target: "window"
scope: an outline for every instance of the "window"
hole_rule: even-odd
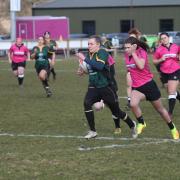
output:
[[[82,30],[83,34],[88,34],[90,36],[91,35],[95,35],[96,34],[95,27],[95,21],[82,21]]]
[[[174,27],[173,19],[160,19],[159,23],[160,27],[159,31],[162,32],[169,31],[173,31]]]
[[[120,31],[123,33],[127,33],[130,29],[134,27],[134,20],[121,20],[120,23]]]

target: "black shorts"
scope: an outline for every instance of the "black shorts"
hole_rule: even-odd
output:
[[[37,68],[36,69],[37,74],[39,74],[41,70],[45,70],[48,74],[50,71],[50,66],[49,65],[47,66],[43,65],[41,66],[40,66]]]
[[[108,87],[101,88],[97,88],[93,87],[94,88],[89,87],[87,93],[86,93],[84,101],[87,101],[92,105],[97,102],[101,100],[101,99],[105,101],[103,102],[107,104],[107,105],[111,104],[115,104],[113,103],[118,102],[118,97],[116,93],[112,87],[108,86]]]
[[[26,65],[26,61],[22,62],[16,63],[12,61],[11,66],[12,70],[14,71],[18,69],[18,67],[24,67],[25,69]]]
[[[169,74],[161,72],[161,77],[162,77],[164,82],[167,83],[169,80],[180,81],[180,70],[178,70],[174,72]]]
[[[154,80],[151,80],[151,81],[139,87],[135,88],[134,87],[131,89],[136,90],[144,94],[146,98],[146,100],[150,101],[154,101],[159,99],[161,96],[160,90],[159,89]]]

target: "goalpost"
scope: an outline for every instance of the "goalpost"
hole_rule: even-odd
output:
[[[16,37],[16,12],[21,10],[21,0],[10,0],[10,7],[11,21],[11,40],[14,41],[15,41]]]

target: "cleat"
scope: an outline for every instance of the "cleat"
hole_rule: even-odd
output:
[[[47,98],[48,97],[52,96],[52,92],[49,91],[47,94]]]
[[[138,137],[137,128],[136,127],[136,123],[137,122],[133,121],[134,125],[135,126],[131,128],[131,133],[133,139],[134,137],[134,139]]]
[[[172,136],[174,140],[178,140],[179,138],[179,133],[177,129],[176,128],[175,126],[171,131]]]
[[[93,131],[92,132],[91,130],[87,132],[89,133],[85,136],[84,137],[85,139],[89,139],[94,138],[97,136],[97,132]]]
[[[51,92],[49,87],[45,87],[45,89],[47,97],[48,97],[52,96],[52,92]]]
[[[121,133],[121,128],[115,128],[114,133],[114,135],[120,135]]]
[[[136,130],[137,128],[137,134],[141,134],[144,129],[145,127],[146,129],[146,123],[144,121],[144,124],[140,123],[138,123]]]

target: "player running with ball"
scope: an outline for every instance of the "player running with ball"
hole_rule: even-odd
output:
[[[91,36],[88,41],[88,47],[89,53],[86,57],[81,53],[76,53],[76,56],[81,60],[88,64],[87,65],[87,66],[89,78],[89,83],[87,92],[84,99],[84,107],[86,118],[88,122],[90,130],[86,136],[84,137],[87,139],[93,138],[97,136],[97,134],[95,126],[95,121],[93,107],[92,109],[93,104],[99,101],[103,100],[106,105],[110,108],[114,122],[115,122],[115,126],[120,129],[120,119],[124,120],[128,125],[131,130],[132,135],[133,139],[137,137],[136,129],[136,125],[126,113],[122,111],[119,107],[118,97],[114,88],[112,88],[110,76],[110,70],[108,62],[108,58],[109,54],[106,50],[100,48],[100,46],[101,40],[99,36]],[[78,74],[81,75],[83,74],[83,70],[79,69]]]

